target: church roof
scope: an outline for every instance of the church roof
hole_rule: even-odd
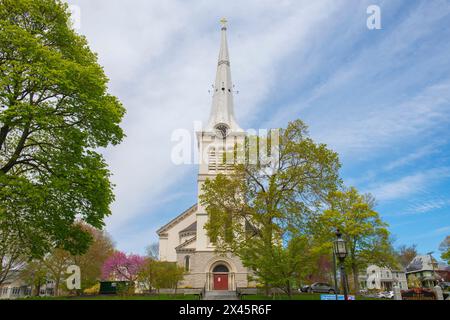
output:
[[[183,233],[196,232],[197,228],[197,223],[196,221],[184,229],[179,232],[180,234]]]
[[[195,236],[190,239],[184,242],[176,247],[175,248],[176,251],[178,252],[191,251],[195,251],[195,248],[188,248],[186,247],[196,241],[196,236]]]
[[[197,203],[192,206],[173,219],[169,222],[157,230],[156,233],[160,236],[174,226],[179,222],[187,217],[196,211],[197,211]]]

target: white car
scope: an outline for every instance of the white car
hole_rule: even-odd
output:
[[[387,291],[385,292],[380,292],[377,294],[377,298],[390,299],[392,299],[394,296],[394,292],[392,291]]]

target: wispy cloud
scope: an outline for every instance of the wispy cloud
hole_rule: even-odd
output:
[[[379,182],[365,190],[371,193],[380,201],[387,201],[400,199],[426,192],[428,187],[438,180],[450,177],[450,168],[444,167],[442,168],[436,168],[406,176],[396,180],[392,181]]]
[[[426,200],[422,202],[416,202],[410,205],[406,211],[406,214],[418,214],[425,213],[436,210],[444,208],[450,206],[450,198],[448,199],[437,198],[430,200]]]
[[[405,238],[406,239],[411,240],[409,241],[424,239],[434,237],[436,237],[449,234],[450,232],[450,225],[445,226],[441,227],[440,227],[436,229],[429,232],[422,233],[413,235]]]
[[[407,154],[404,156],[394,160],[385,165],[383,169],[388,171],[391,170],[408,165],[417,161],[423,158],[428,157],[440,152],[440,148],[448,142],[446,141],[442,141],[438,142],[434,142],[428,145],[423,146],[411,153]]]

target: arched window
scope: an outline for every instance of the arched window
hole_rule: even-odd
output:
[[[189,271],[190,269],[190,256],[185,256],[185,262],[184,260],[185,267],[185,271]]]

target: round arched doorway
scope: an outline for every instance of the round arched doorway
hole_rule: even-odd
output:
[[[220,265],[216,265],[213,269],[213,273],[228,273],[229,271],[228,267],[222,264],[218,264]]]
[[[218,264],[212,269],[213,277],[213,290],[228,290],[229,288],[229,269],[226,265],[222,264]]]

